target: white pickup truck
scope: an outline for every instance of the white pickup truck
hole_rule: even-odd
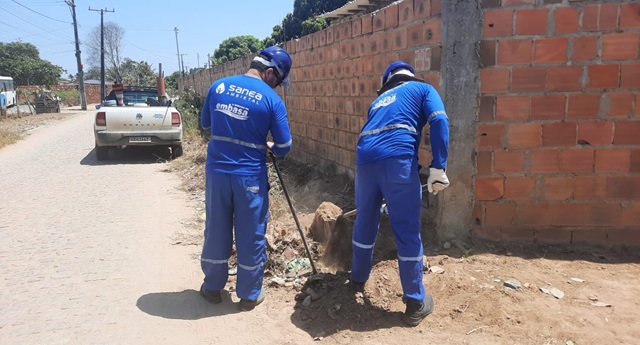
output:
[[[167,106],[154,106],[158,103],[157,96],[152,89],[124,89],[124,106],[115,106],[115,101],[110,100],[110,97],[99,107],[95,117],[94,126],[96,159],[101,160],[108,160],[109,148],[123,148],[129,146],[169,146],[171,150],[171,155],[174,159],[182,155],[183,151],[182,144],[183,129],[181,115],[178,110],[169,103]]]

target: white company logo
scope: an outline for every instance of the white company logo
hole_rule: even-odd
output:
[[[235,104],[225,104],[218,103],[216,106],[216,111],[220,112],[238,120],[248,120],[249,116],[249,109],[245,107]]]
[[[215,90],[217,94],[221,94],[225,92],[226,88],[224,84],[225,83],[221,83],[216,89],[217,90]]]
[[[262,100],[263,96],[262,94],[252,90],[238,86],[234,85],[230,85],[226,93],[226,95],[233,97],[238,98],[252,102],[258,104]]]
[[[372,110],[374,110],[378,108],[387,106],[391,104],[396,101],[396,94],[394,93],[393,95],[387,96],[383,98],[373,105]]]

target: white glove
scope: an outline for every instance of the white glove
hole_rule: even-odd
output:
[[[429,175],[427,183],[428,192],[437,195],[438,192],[443,190],[448,187],[450,183],[444,169],[429,168]]]

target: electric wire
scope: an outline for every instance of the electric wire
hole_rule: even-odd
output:
[[[26,6],[25,6],[14,0],[10,0],[20,6],[21,6],[30,11],[40,15],[51,20],[67,24],[73,24],[68,22],[67,22],[50,17],[34,10]]]

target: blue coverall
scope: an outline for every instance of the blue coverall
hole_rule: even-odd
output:
[[[211,138],[208,145],[206,167],[206,224],[201,264],[205,277],[203,287],[207,290],[223,290],[228,278],[228,265],[235,233],[238,266],[237,297],[255,301],[261,293],[265,263],[267,259],[265,235],[269,206],[267,169],[266,165],[268,132],[272,135],[274,143],[272,151],[276,156],[283,157],[290,151],[292,142],[285,104],[270,86],[259,79],[244,75],[238,75],[217,80],[210,88],[202,110],[201,123],[202,127],[211,131]]]
[[[384,92],[370,106],[367,120],[360,134],[356,154],[356,165],[355,188],[357,216],[355,222],[352,244],[353,248],[352,281],[362,283],[370,277],[374,247],[379,228],[382,199],[386,200],[391,225],[398,251],[398,260],[401,282],[403,289],[403,303],[412,298],[423,303],[425,293],[422,281],[423,273],[422,265],[423,247],[420,234],[420,216],[422,195],[419,176],[418,151],[420,145],[422,128],[428,123],[430,127],[430,137],[433,159],[429,166],[443,170],[446,166],[448,153],[449,131],[448,119],[441,99],[437,92],[431,85],[418,81],[406,81]]]

